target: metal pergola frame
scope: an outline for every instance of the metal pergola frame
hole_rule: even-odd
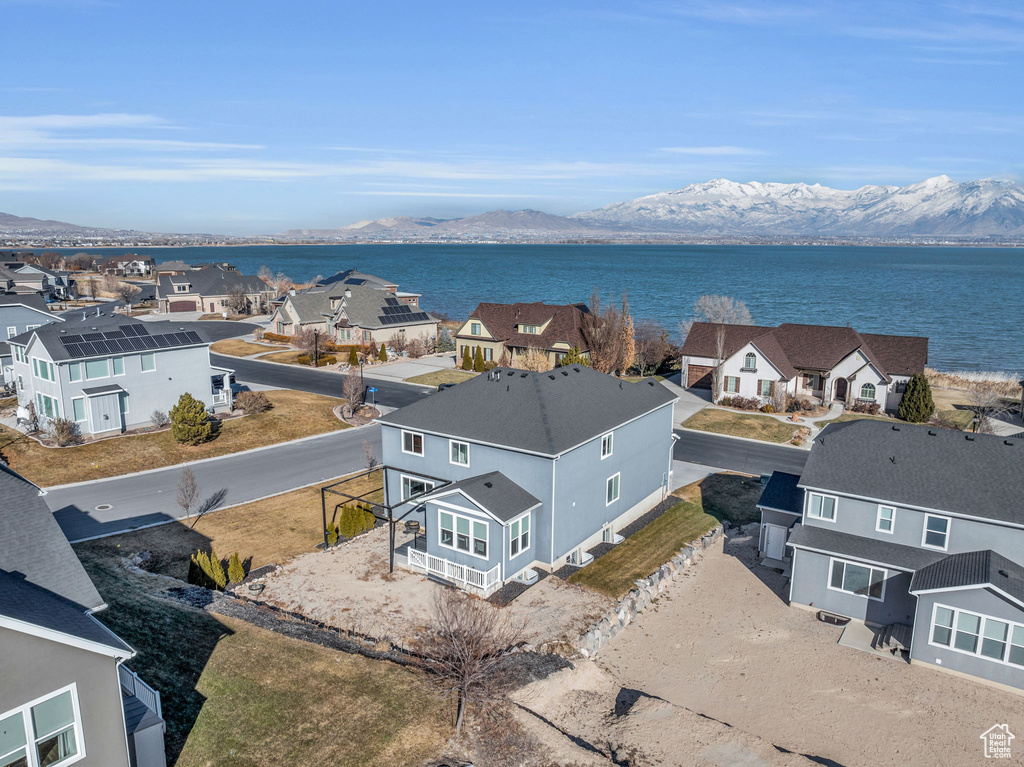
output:
[[[434,485],[429,492],[433,492],[452,484],[450,480],[385,465],[380,465],[349,476],[320,488],[322,511],[322,527],[324,539],[324,550],[327,551],[327,494],[338,496],[346,500],[334,504],[335,511],[349,501],[368,504],[375,519],[389,524],[389,572],[394,572],[395,536],[395,526],[422,506],[415,497],[392,504],[389,497],[388,484],[389,472],[401,472],[401,474],[432,482]],[[384,503],[369,500],[365,497],[379,491],[371,490],[358,496],[346,493],[337,488],[347,483],[381,471]],[[395,511],[407,505],[411,508],[396,518]],[[424,516],[424,534],[426,534],[426,520]]]

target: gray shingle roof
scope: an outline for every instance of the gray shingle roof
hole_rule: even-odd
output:
[[[323,285],[336,285],[340,284],[356,286],[367,286],[382,290],[389,287],[397,287],[397,284],[371,274],[361,272],[355,269],[347,269],[349,270],[340,271],[326,278],[321,279],[318,284]]]
[[[993,586],[1009,594],[1019,600],[1024,601],[1024,567],[991,550],[984,550],[950,555],[916,572],[913,577],[910,589],[912,593],[935,590],[944,590],[968,586]]]
[[[801,478],[801,486],[825,489],[835,492],[1024,525],[1024,440],[902,424],[894,426],[885,422],[866,419],[827,426],[816,439]]]
[[[104,602],[82,566],[46,504],[40,496],[38,488],[10,469],[0,463],[0,570],[10,573],[21,573],[32,583],[57,594],[87,609],[93,609],[103,606]]]
[[[82,606],[51,591],[43,588],[18,575],[0,570],[0,615],[74,637],[106,646],[123,653],[126,658],[134,654],[132,649],[109,630],[85,612]]]
[[[508,522],[523,513],[537,506],[542,502],[501,473],[495,471],[456,482],[445,486],[435,493],[430,493],[419,500],[425,500],[436,495],[443,495],[455,491],[461,492],[476,504],[503,522]]]
[[[339,307],[335,316],[340,316],[342,310],[352,325],[367,329],[394,328],[405,326],[435,323],[438,319],[415,307],[401,302],[388,292],[369,287],[346,286],[342,290],[331,291],[330,295],[343,301],[344,305]],[[347,296],[346,291],[352,294]]]
[[[217,295],[226,295],[239,285],[248,294],[268,292],[272,289],[256,276],[242,274],[236,271],[220,269],[214,266],[202,269],[188,271],[183,275],[160,275],[158,283],[158,297],[169,299],[179,297],[200,295],[204,296]],[[172,285],[176,282],[187,282],[191,286],[188,293],[176,293]]]
[[[945,555],[940,552],[874,539],[824,528],[797,523],[792,527],[787,543],[797,548],[806,548],[859,560],[876,563],[906,570],[915,571],[942,559]]]
[[[35,334],[54,362],[93,357],[105,357],[149,351],[161,351],[209,344],[210,340],[195,323],[183,324],[166,321],[145,322],[120,315],[89,315],[83,320],[70,315],[63,323],[45,325],[17,336],[10,341],[26,346]],[[121,329],[129,325],[129,330]]]
[[[22,305],[49,314],[46,302],[44,298],[37,294],[27,294],[25,295],[11,294],[0,295],[0,306],[7,305]],[[55,322],[60,319],[55,315],[50,315]]]
[[[298,292],[293,296],[286,296],[284,301],[291,306],[300,323],[313,323],[326,322],[331,314],[331,303],[329,293],[322,290],[309,290],[311,291]]]
[[[607,432],[624,423],[675,401],[675,396],[653,379],[632,383],[575,364],[543,373],[500,368],[418,401],[378,419],[383,423],[550,455],[556,455]]]
[[[804,491],[798,487],[800,476],[783,472],[775,471],[771,476],[760,497],[757,506],[798,514],[802,514]]]

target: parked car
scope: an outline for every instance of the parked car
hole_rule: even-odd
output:
[[[442,391],[456,386],[456,383],[442,383],[437,386],[437,391]]]

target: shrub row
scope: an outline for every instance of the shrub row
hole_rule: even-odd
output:
[[[318,358],[318,367],[332,365],[337,363],[337,357],[330,354],[320,354]],[[312,365],[312,354],[300,354],[297,358],[298,364],[305,365]]]
[[[288,336],[270,332],[263,332],[262,338],[269,341],[281,343],[291,343],[294,339]]]
[[[229,583],[241,583],[247,574],[237,552],[231,555],[226,567],[211,548],[210,553],[200,550],[191,555],[187,579],[188,583],[201,586],[205,588],[223,590]]]
[[[880,411],[880,406],[878,402],[860,402],[858,401],[853,404],[850,409],[853,412],[873,415],[877,415]]]
[[[370,506],[366,504],[353,504],[342,507],[338,523],[327,528],[326,533],[328,547],[336,544],[339,538],[351,538],[370,530],[374,527],[376,521]]]
[[[757,398],[748,398],[740,396],[727,397],[722,399],[721,404],[727,407],[733,407],[741,410],[756,411],[761,408],[761,401]]]

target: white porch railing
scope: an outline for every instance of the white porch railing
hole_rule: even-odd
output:
[[[483,591],[485,596],[490,594],[500,585],[499,578],[500,565],[496,565],[488,571],[483,571],[447,560],[410,547],[408,551],[408,562],[410,568],[439,576],[465,586]]]
[[[122,664],[118,666],[119,680],[122,689],[129,695],[133,695],[151,710],[156,712],[157,716],[163,719],[160,694],[137,675]]]
[[[230,404],[230,392],[226,391],[214,392],[212,395],[212,402],[213,406]]]

